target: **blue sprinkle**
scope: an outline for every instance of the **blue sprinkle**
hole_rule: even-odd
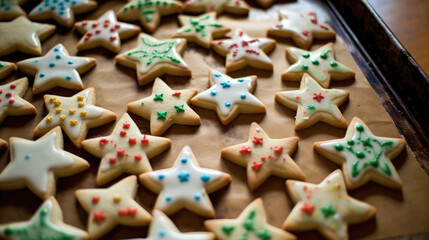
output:
[[[231,105],[231,103],[229,102],[225,102],[225,106],[228,107],[232,106]]]
[[[64,15],[64,11],[59,11],[60,16],[61,15]]]
[[[214,76],[217,77],[221,77],[221,75],[217,73],[215,73]]]
[[[53,3],[57,3],[59,1],[57,0],[53,0]]]
[[[70,65],[74,63],[72,61],[68,61],[69,66]]]
[[[240,95],[241,99],[246,99],[246,95],[244,94],[242,94]]]
[[[35,60],[35,63],[38,63],[39,61],[40,60]]]
[[[206,175],[208,174],[204,174],[201,176],[201,180],[206,183],[210,180],[210,176]]]
[[[210,94],[214,96],[215,94],[216,96],[217,92],[212,90],[210,93]]]
[[[241,78],[237,80],[239,81],[237,82],[243,82],[245,80]]]
[[[198,201],[199,199],[200,201],[201,195],[198,193],[194,195],[194,199]]]
[[[181,163],[185,164],[186,162],[187,164],[187,159],[186,158],[182,158],[181,161]]]
[[[26,154],[25,156],[25,160],[29,160],[31,158],[31,154]]]
[[[71,80],[73,78],[71,76],[67,75],[66,78],[67,80]]]
[[[191,175],[187,172],[181,171],[183,172],[181,172],[176,176],[179,178],[180,182],[188,182],[189,180],[189,176]]]
[[[60,50],[57,48],[55,48],[54,51],[57,52]]]
[[[60,10],[65,10],[66,8],[62,5],[60,8]],[[61,5],[61,4],[60,3],[60,5]]]
[[[77,1],[72,1],[72,3],[73,5],[77,3]]]
[[[166,199],[167,202],[169,202],[173,199],[172,198],[171,196],[167,196]]]
[[[159,236],[162,237],[166,236],[165,235],[165,231],[164,230],[160,230],[159,232]]]
[[[55,10],[56,9],[56,5],[52,5],[51,8],[51,10]]]
[[[64,5],[64,2],[60,2],[59,5],[62,6]]]
[[[10,10],[11,9],[11,5],[7,5],[5,8],[6,10]]]
[[[43,11],[43,7],[39,7],[38,10],[39,11]]]
[[[50,4],[49,2],[45,2],[45,5],[46,7],[51,5]]]
[[[56,59],[61,59],[61,55],[56,55]]]
[[[49,65],[50,67],[54,67],[55,65],[54,61],[53,63],[52,61]]]
[[[231,86],[230,81],[225,81],[227,82],[223,82],[219,84],[222,85],[223,88],[229,88]]]
[[[44,73],[40,73],[39,76],[41,77],[45,77],[47,75]]]
[[[160,180],[161,180],[165,178],[165,175],[163,174],[159,174],[158,177]]]

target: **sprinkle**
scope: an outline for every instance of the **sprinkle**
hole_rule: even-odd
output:
[[[130,127],[130,123],[125,122],[123,125],[124,130],[125,129],[129,129]]]
[[[56,63],[53,62],[49,63],[50,68],[51,67],[54,67],[56,65],[54,64]]]
[[[181,163],[185,164],[185,162],[186,164],[188,160],[186,158],[182,158],[181,161]]]
[[[84,96],[80,95],[78,96],[77,97],[78,102],[79,101],[83,101],[84,100]]]
[[[283,147],[281,146],[275,146],[274,148],[274,152],[279,153],[281,153],[283,149]]]
[[[251,141],[256,145],[258,144],[263,145],[263,138],[253,137],[255,138]]]
[[[61,115],[60,118],[60,120],[64,121],[65,119],[66,121],[66,116],[65,115]]]
[[[146,135],[144,135],[143,140],[142,138],[141,143],[145,144],[149,144],[149,139],[146,138]]]
[[[181,92],[175,92],[171,95],[174,96],[180,96],[181,94]]]
[[[76,110],[74,109],[70,109],[69,112],[70,115],[73,115],[74,114]]]
[[[142,158],[143,157],[139,154],[135,154],[134,157],[135,161],[140,161]]]
[[[101,198],[97,195],[94,195],[92,198],[92,202],[94,203],[98,203],[100,199]]]
[[[261,162],[253,161],[253,165],[251,167],[254,171],[258,172],[263,165],[265,163]]]
[[[41,73],[40,72],[39,77],[45,77],[47,75],[45,73]]]
[[[81,117],[85,117],[87,114],[87,112],[85,110],[80,112]]]
[[[244,153],[244,154],[248,153],[252,153],[252,151],[250,147],[249,146],[245,147],[247,146],[243,146],[239,151],[240,153]]]
[[[48,123],[52,122],[53,118],[51,117],[47,117],[46,119],[46,123],[47,121]]]
[[[231,105],[231,103],[229,102],[225,102],[225,106],[228,107],[232,106]]]
[[[115,194],[113,197],[113,201],[116,203],[119,203],[121,200],[121,196],[119,194]]]
[[[100,139],[99,143],[102,147],[103,146],[107,143],[109,142],[106,138],[101,138],[103,139]]]
[[[125,130],[121,130],[120,132],[120,136],[123,136],[121,137],[126,136],[126,134],[127,134]]]
[[[82,108],[83,107],[86,105],[82,102],[79,102],[78,105],[78,107]]]
[[[100,224],[105,220],[106,216],[104,213],[105,212],[99,211],[95,211],[94,210],[93,215],[92,221],[97,223]]]
[[[74,120],[70,120],[70,122],[71,126],[75,126],[77,124],[77,120],[73,119]]]
[[[112,164],[116,163],[117,160],[116,157],[110,157],[109,159],[109,163]]]
[[[205,183],[206,183],[210,180],[210,176],[206,175],[208,174],[204,174],[201,176],[201,180]]]
[[[136,144],[137,142],[136,138],[129,138],[128,142],[130,143],[128,144]]]
[[[60,108],[56,108],[55,110],[57,114],[62,112],[62,109]]]
[[[118,150],[117,151],[117,156],[124,156],[125,154],[125,153],[124,149],[120,149]]]

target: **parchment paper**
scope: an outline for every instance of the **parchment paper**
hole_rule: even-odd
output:
[[[162,135],[172,140],[172,148],[150,161],[154,169],[163,169],[171,166],[185,144],[191,147],[202,167],[213,168],[229,173],[232,178],[231,185],[210,195],[218,218],[235,218],[253,200],[259,197],[263,199],[269,223],[279,228],[294,205],[285,192],[284,178],[272,177],[254,192],[249,191],[246,181],[245,169],[220,158],[220,149],[247,141],[250,122],[258,122],[271,138],[300,137],[298,148],[292,157],[306,174],[308,182],[318,183],[339,166],[314,152],[311,145],[316,141],[344,138],[345,129],[340,129],[321,123],[300,131],[293,131],[295,112],[274,102],[274,92],[299,89],[299,82],[281,82],[280,75],[289,65],[285,57],[285,47],[294,43],[286,40],[278,42],[274,51],[269,54],[275,65],[273,72],[247,68],[230,74],[233,78],[258,74],[257,86],[254,93],[267,107],[267,114],[239,115],[229,126],[222,126],[214,111],[193,107],[203,120],[201,126],[193,127],[175,125]],[[403,182],[403,191],[397,191],[372,183],[367,184],[357,190],[349,191],[351,196],[377,207],[376,218],[350,227],[349,231],[351,239],[373,239],[429,231],[429,180],[408,149],[393,161]],[[115,112],[119,119],[126,110],[126,104],[151,94],[152,83],[139,88],[133,70],[117,65],[112,58],[116,55],[101,48],[79,53],[78,55],[96,57],[98,66],[83,76],[84,87],[94,87],[96,91],[97,105]],[[348,122],[356,115],[363,120],[377,136],[392,137],[401,137],[392,121],[385,111],[378,98],[346,49],[337,38],[335,43],[336,59],[356,71],[356,80],[331,83],[331,88],[350,90],[350,99],[340,109]],[[70,177],[60,178],[57,182],[57,198],[63,210],[65,222],[86,230],[88,215],[77,202],[74,195],[75,190],[83,188],[96,188],[95,178],[99,163],[98,159],[77,148],[65,136],[65,149],[86,159],[91,165],[89,170]],[[196,88],[200,91],[208,88],[208,70],[212,68],[225,72],[225,58],[190,43],[183,57],[194,73],[191,79],[167,76],[162,78],[174,89]],[[0,192],[0,224],[29,219],[43,201],[27,189]],[[38,116],[22,117],[9,117],[0,127],[0,137],[7,140],[11,136],[33,139],[33,130],[46,114],[43,104],[43,94],[33,95],[30,87],[25,96],[38,110]],[[275,8],[271,8],[266,15],[262,9],[253,9],[249,17],[254,19],[271,17],[271,19],[250,22],[244,18],[220,17],[220,22],[233,28],[239,27],[251,36],[265,37],[266,29],[276,23],[277,14]],[[59,29],[55,35],[43,43],[43,54],[60,41],[72,55],[76,54],[76,44],[81,36],[71,30]],[[204,218],[185,210],[170,216],[181,231],[203,231]],[[102,239],[115,239],[135,237],[146,237],[147,227],[126,227],[118,226]],[[77,20],[96,19],[108,9],[118,10],[124,1],[102,1],[99,8],[93,13],[77,16]],[[178,27],[175,16],[165,18],[154,36],[161,39],[170,37]],[[321,21],[330,19],[328,15],[309,1],[282,5],[286,8],[305,11],[317,11]],[[140,185],[137,200],[146,210],[151,211],[157,196]],[[115,122],[89,130],[88,138],[110,135]],[[149,122],[135,115],[131,115],[143,133],[149,133]],[[44,93],[72,96],[76,91],[57,88]],[[315,239],[322,238],[316,232],[294,233],[302,239]],[[137,38],[123,41],[122,52],[135,47]],[[9,151],[1,153],[0,169],[4,169],[9,161]],[[21,53],[1,59],[15,62],[29,57]],[[18,72],[1,83],[6,83],[24,75]],[[315,49],[327,42],[319,42],[310,49]],[[119,179],[103,187],[108,187]],[[30,85],[34,79],[30,77]]]

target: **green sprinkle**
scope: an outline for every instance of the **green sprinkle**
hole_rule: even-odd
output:
[[[315,106],[313,105],[308,105],[307,108],[309,110],[315,110]]]
[[[312,64],[315,65],[319,65],[319,61],[316,59],[314,60],[312,60]]]
[[[365,158],[365,154],[364,153],[359,151],[360,152],[357,152],[355,153],[356,157],[361,159],[364,158]]]
[[[155,94],[155,97],[152,99],[155,101],[160,100],[158,101],[163,101],[163,93],[159,94]]]
[[[225,226],[222,226],[222,230],[225,234],[229,236],[230,234],[231,236],[231,234],[235,228],[234,226],[227,225],[223,225]]]
[[[311,57],[310,56],[310,54],[308,53],[304,54],[303,53],[302,57],[307,58]]]
[[[321,58],[326,60],[328,57],[328,52],[329,54],[330,50],[325,50],[324,53],[321,54],[320,57]]]
[[[334,62],[332,62],[330,63],[331,67],[335,67],[334,68],[338,66],[338,63]]]
[[[364,127],[362,125],[358,125],[357,124],[356,129],[358,132],[363,132],[364,131]]]
[[[184,104],[180,105],[175,105],[174,107],[177,111],[178,112],[185,112],[184,108]]]
[[[354,140],[351,139],[347,141],[347,144],[350,145],[354,145],[355,144]]]
[[[157,115],[157,119],[166,119],[167,112],[165,111],[163,112],[157,112],[158,116]]]
[[[343,151],[344,148],[343,145],[339,144],[336,144],[335,146],[334,144],[334,148],[338,151]]]
[[[308,70],[309,69],[308,65],[303,65],[302,64],[301,69],[306,70]]]

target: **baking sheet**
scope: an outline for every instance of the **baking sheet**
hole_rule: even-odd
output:
[[[175,125],[162,135],[172,140],[172,148],[150,160],[154,170],[170,167],[182,148],[187,144],[191,147],[201,166],[220,170],[230,174],[233,180],[229,186],[210,195],[218,218],[235,218],[254,199],[259,197],[263,199],[270,225],[280,227],[293,206],[285,191],[284,179],[272,177],[252,193],[246,183],[245,169],[220,158],[220,152],[222,148],[247,141],[250,122],[258,122],[271,138],[300,137],[298,147],[292,157],[306,174],[308,182],[318,183],[339,166],[314,152],[311,145],[315,142],[345,137],[345,129],[339,129],[323,123],[319,123],[307,129],[294,131],[294,117],[296,112],[274,102],[274,93],[281,91],[299,89],[299,82],[282,82],[280,75],[289,65],[285,56],[285,47],[294,44],[288,40],[280,40],[269,56],[275,64],[273,72],[247,68],[231,73],[232,78],[258,74],[257,86],[254,93],[267,107],[267,114],[240,115],[226,127],[220,123],[214,111],[193,107],[202,119],[201,126],[192,127]],[[350,226],[349,232],[352,239],[373,239],[429,231],[429,180],[408,149],[393,161],[403,182],[403,191],[396,191],[371,183],[348,193],[353,197],[371,204],[377,208],[376,218],[360,224]],[[101,48],[80,53],[77,55],[96,57],[97,67],[82,76],[85,87],[94,87],[96,91],[97,105],[115,112],[119,119],[126,110],[126,103],[151,95],[152,83],[139,88],[135,76],[135,71],[116,64],[112,58],[116,55]],[[335,43],[336,59],[356,71],[356,80],[331,83],[331,88],[350,90],[350,98],[340,109],[348,122],[356,116],[362,119],[377,136],[400,137],[395,125],[385,111],[378,98],[352,58],[338,38]],[[65,149],[87,160],[91,165],[89,170],[73,176],[59,179],[57,183],[57,199],[63,210],[65,223],[85,229],[88,215],[75,200],[74,193],[77,189],[96,187],[95,178],[100,160],[79,149],[75,148],[65,136]],[[163,77],[167,84],[174,89],[196,88],[200,91],[208,88],[208,70],[212,68],[224,72],[224,57],[190,43],[183,57],[193,71],[193,78]],[[0,224],[29,219],[43,201],[27,189],[0,192]],[[11,136],[33,139],[32,131],[47,113],[43,103],[43,94],[32,95],[30,87],[24,98],[33,103],[39,112],[35,117],[9,117],[0,127],[0,137],[7,140]],[[265,37],[266,29],[276,23],[276,19],[266,19],[277,17],[276,6],[266,11],[253,8],[248,18],[260,20],[249,22],[244,18],[219,17],[219,22],[233,28],[238,27],[251,36]],[[55,35],[43,43],[43,54],[59,42],[63,43],[71,55],[76,55],[76,45],[81,36],[71,30],[59,29]],[[185,210],[170,217],[181,231],[197,231],[204,230],[203,224],[204,218]],[[146,236],[148,227],[122,227],[118,226],[103,239],[115,239]],[[316,11],[321,22],[329,20],[328,13],[313,2],[284,3],[280,7],[293,10]],[[109,9],[118,10],[124,3],[120,1],[103,1],[95,12],[77,16],[77,21],[97,18]],[[154,36],[161,39],[170,37],[179,26],[174,15],[164,19]],[[146,210],[151,211],[157,196],[140,185],[137,200]],[[109,135],[116,123],[112,122],[89,131],[88,138]],[[143,133],[149,133],[149,122],[135,115],[131,115]],[[57,88],[44,93],[72,96],[76,91]],[[122,52],[135,48],[137,37],[123,41]],[[316,232],[295,233],[297,237],[308,239],[322,238]],[[23,54],[16,54],[1,59],[15,62],[30,57]],[[9,161],[9,151],[1,153],[0,169],[4,169]],[[19,73],[4,80],[1,85],[25,75]],[[318,48],[327,42],[317,42],[310,50]],[[30,76],[30,86],[33,80]]]

